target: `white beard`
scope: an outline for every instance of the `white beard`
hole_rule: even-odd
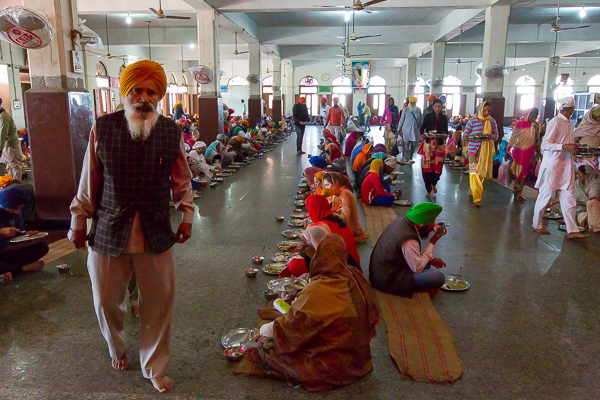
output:
[[[125,115],[130,133],[134,140],[146,140],[150,135],[158,119],[159,115],[153,104],[151,112],[139,112],[127,97],[123,103],[124,105]]]
[[[409,106],[408,107],[411,112],[412,112],[416,111],[417,107],[416,105],[409,104]]]

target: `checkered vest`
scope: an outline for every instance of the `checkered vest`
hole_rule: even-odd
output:
[[[172,247],[175,241],[170,221],[170,170],[180,153],[181,132],[173,120],[160,116],[148,139],[144,141],[134,141],[130,135],[124,111],[103,115],[96,121],[97,153],[101,163],[102,179],[96,200],[97,204],[89,237],[90,246],[96,251],[113,256],[120,256],[126,244],[135,214],[139,213],[144,236],[152,253],[160,254]]]

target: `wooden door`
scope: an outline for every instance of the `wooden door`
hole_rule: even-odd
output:
[[[269,101],[269,98],[270,94],[268,93],[263,93],[262,96],[265,112],[266,110],[266,115],[264,116],[272,117],[272,110],[271,105]]]

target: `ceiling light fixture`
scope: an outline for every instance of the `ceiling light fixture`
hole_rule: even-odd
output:
[[[131,24],[132,23],[132,19],[129,14],[128,14],[126,18],[126,22],[127,24]]]
[[[580,18],[585,18],[586,16],[586,12],[585,7],[582,7],[582,8],[579,14]]]
[[[344,18],[346,22],[350,21],[351,17],[350,12],[346,12],[344,16]]]
[[[194,43],[190,43],[189,47],[191,48],[189,49],[194,49],[195,45]]]

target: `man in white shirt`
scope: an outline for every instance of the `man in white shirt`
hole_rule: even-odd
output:
[[[581,233],[575,221],[576,203],[574,192],[574,182],[575,176],[572,155],[578,152],[578,145],[574,143],[574,129],[570,118],[574,110],[574,100],[571,96],[560,100],[560,113],[548,123],[546,133],[542,141],[543,159],[535,186],[539,191],[534,210],[533,225],[533,231],[542,234],[551,234],[542,225],[543,214],[554,192],[558,193],[562,212],[565,222],[569,239],[578,239],[585,238],[590,235]]]

